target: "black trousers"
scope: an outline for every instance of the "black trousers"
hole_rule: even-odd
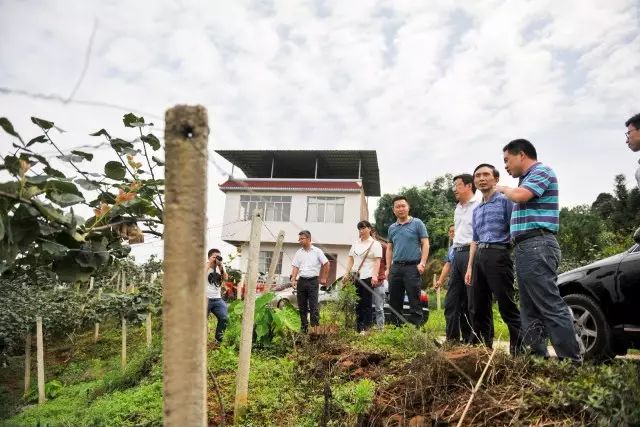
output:
[[[310,313],[311,326],[315,326],[319,325],[319,308],[318,304],[319,286],[318,277],[306,278],[300,277],[297,284],[297,300],[301,321],[302,331],[307,332],[309,324],[308,314]]]
[[[492,295],[496,298],[501,316],[508,327],[510,337],[510,353],[515,354],[521,351],[521,323],[519,311],[514,299],[514,275],[513,262],[510,255],[510,251],[501,249],[489,248],[478,248],[473,263],[472,283],[474,303],[473,325],[477,340],[492,348],[493,338]]]
[[[371,278],[357,280],[356,289],[358,300],[356,307],[356,324],[358,332],[368,329],[373,324],[373,291],[371,287]]]
[[[397,316],[402,315],[405,291],[409,301],[410,311],[406,320],[416,326],[421,326],[424,322],[420,301],[421,277],[416,265],[408,265],[392,264],[390,271],[389,286],[389,304],[392,311],[392,322],[397,325],[403,324],[403,320]]]
[[[459,342],[461,340],[466,343],[472,342],[472,325],[469,302],[473,301],[471,295],[473,290],[464,284],[464,277],[466,273],[469,257],[469,250],[466,251],[455,252],[454,260],[451,266],[451,272],[444,304],[444,312],[446,324],[446,337],[447,341]]]

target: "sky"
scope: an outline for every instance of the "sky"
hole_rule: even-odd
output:
[[[211,127],[208,202],[208,245],[219,245],[224,197],[217,187],[231,170],[230,164],[212,152],[219,149],[373,149],[377,150],[382,193],[394,193],[402,186],[419,185],[446,173],[471,172],[477,164],[487,162],[502,168],[502,147],[513,138],[527,138],[535,144],[541,161],[554,168],[559,177],[562,207],[593,202],[599,193],[611,191],[615,174],[625,173],[631,186],[638,159],[625,145],[625,120],[640,111],[640,0],[500,1],[288,1],[64,1],[0,0],[0,115],[9,118],[20,133],[33,138],[39,130],[29,122],[31,115],[47,119],[66,131],[56,139],[65,149],[99,142],[87,135],[101,127],[124,139],[135,139],[135,132],[122,126],[121,115],[132,111],[157,124],[153,131],[162,138],[164,111],[177,104],[200,104],[207,108]],[[142,258],[162,250],[162,241],[151,241],[133,251]],[[12,141],[2,134],[0,149],[5,154]],[[104,147],[95,154],[105,161],[111,154]],[[515,185],[516,181],[503,174],[502,184]],[[37,95],[52,95],[55,99],[41,99]]]

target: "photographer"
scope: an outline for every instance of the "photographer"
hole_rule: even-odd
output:
[[[222,340],[227,323],[228,319],[227,307],[225,302],[221,296],[221,290],[222,280],[227,280],[228,277],[223,265],[221,253],[218,249],[210,249],[208,253],[206,281],[206,293],[208,301],[207,310],[207,314],[212,313],[217,317],[217,325],[215,333],[215,339],[219,344]]]

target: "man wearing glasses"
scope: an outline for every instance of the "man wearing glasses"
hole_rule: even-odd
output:
[[[626,137],[626,142],[629,148],[634,152],[640,151],[640,113],[630,118],[624,123],[627,128]],[[640,166],[635,173],[635,177],[639,187],[640,187]]]
[[[296,253],[292,262],[292,285],[297,291],[297,301],[301,320],[302,332],[307,333],[309,323],[308,313],[310,313],[311,326],[318,326],[320,317],[318,304],[319,290],[319,285],[325,285],[327,280],[329,265],[328,259],[324,254],[322,250],[312,245],[311,238],[311,233],[307,230],[303,230],[299,232],[299,242],[301,247]]]

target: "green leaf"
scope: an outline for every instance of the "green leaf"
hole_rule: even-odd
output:
[[[80,196],[76,194],[68,193],[61,193],[53,192],[47,194],[47,198],[55,203],[56,203],[62,207],[66,207],[71,206],[84,201],[84,197]]]
[[[99,136],[103,135],[107,137],[109,139],[111,138],[108,132],[103,128],[104,129],[100,129],[100,130],[90,134],[90,136]]]
[[[13,136],[16,137],[22,141],[22,140],[19,134],[15,131],[13,126],[11,122],[5,117],[0,117],[0,127],[2,127],[4,131]]]
[[[9,155],[4,158],[5,162],[4,165],[8,171],[14,175],[19,175],[20,171],[20,163],[19,158]]]
[[[26,181],[30,183],[38,185],[43,183],[47,181],[50,177],[47,175],[41,175],[37,176],[30,176],[26,178]]]
[[[126,128],[127,127],[141,127],[145,125],[145,122],[143,117],[138,117],[136,116],[132,113],[128,113],[123,116],[123,122]]]
[[[36,143],[43,143],[48,141],[48,140],[45,135],[41,135],[39,136],[34,138],[29,141],[26,145],[28,147]]]
[[[156,136],[152,134],[149,134],[141,137],[141,140],[146,143],[150,145],[153,150],[156,151],[161,148],[161,144],[159,140]]]
[[[154,156],[152,156],[152,160],[158,164],[158,166],[165,166],[165,165],[164,161],[163,161],[158,158]]]
[[[69,248],[55,242],[48,241],[44,240],[41,244],[43,250],[55,256],[57,256],[65,254]]]
[[[107,177],[114,180],[122,180],[126,174],[126,170],[124,166],[120,163],[116,161],[110,161],[105,164],[104,170]]]
[[[48,130],[54,126],[54,122],[52,122],[42,119],[35,117],[31,117],[31,121],[35,124],[40,127],[44,130]]]
[[[100,188],[98,182],[90,180],[84,179],[76,179],[75,182],[76,183],[86,190],[95,190]]]
[[[125,153],[125,150],[133,150],[134,148],[133,144],[130,142],[123,140],[119,138],[113,138],[110,142],[111,147],[117,152],[122,154]]]
[[[86,160],[90,161],[94,158],[93,154],[75,150],[72,150],[71,153],[75,155],[79,156],[85,159]]]
[[[47,166],[44,168],[44,172],[49,175],[58,178],[66,178],[66,176],[61,172],[49,166]]]
[[[60,159],[60,160],[72,163],[75,162],[80,162],[84,159],[83,157],[71,154],[72,155],[61,155],[56,157]]]

